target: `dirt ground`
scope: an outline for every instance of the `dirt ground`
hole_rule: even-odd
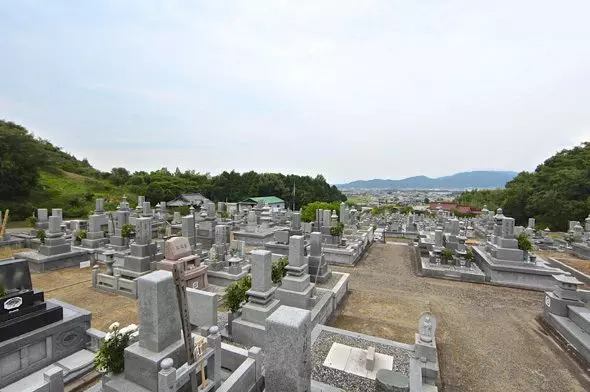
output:
[[[572,254],[566,253],[557,252],[541,251],[535,251],[541,258],[546,259],[550,257],[555,259],[585,274],[590,275],[590,260],[586,260],[579,258]]]
[[[44,291],[45,299],[57,299],[92,312],[91,326],[106,332],[111,323],[117,321],[123,326],[133,323],[138,324],[136,300],[119,295],[111,294],[98,291],[92,288],[91,273],[91,268],[68,268],[59,270],[47,272],[40,274],[32,274],[33,288]]]
[[[590,382],[587,371],[583,370],[544,333],[536,318],[542,311],[543,293],[488,285],[420,277],[413,273],[410,249],[407,245],[389,243],[372,245],[363,260],[354,268],[341,267],[332,269],[351,274],[349,285],[352,292],[335,323],[335,327],[412,344],[418,328],[418,320],[421,313],[428,310],[433,312],[438,319],[437,339],[441,372],[441,389],[445,392],[491,392],[590,391]]]

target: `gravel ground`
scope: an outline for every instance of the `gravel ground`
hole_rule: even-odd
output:
[[[409,369],[409,354],[406,350],[356,338],[324,331],[322,331],[314,343],[312,353],[312,379],[333,386],[343,389],[349,392],[363,392],[373,390],[374,386],[373,380],[324,366],[323,363],[332,346],[336,342],[349,346],[364,349],[370,346],[376,347],[374,352],[392,356],[393,358],[393,370],[408,375]]]
[[[481,284],[421,277],[415,275],[408,245],[389,244],[373,244],[361,262],[354,268],[331,268],[352,274],[348,285],[352,291],[333,326],[348,330],[406,343],[413,344],[414,334],[417,330],[419,317],[423,311],[431,311],[438,317],[437,338],[441,376],[441,390],[445,392],[493,392],[517,392],[590,391],[590,381],[587,371],[579,367],[546,333],[536,319],[543,310],[543,293]]]

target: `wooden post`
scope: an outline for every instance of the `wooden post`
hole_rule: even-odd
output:
[[[185,348],[187,352],[187,361],[188,365],[192,365],[195,361],[192,340],[190,322],[188,311],[186,291],[186,283],[184,279],[184,263],[174,263],[173,266],[172,271],[175,284],[178,303],[179,307],[181,324],[183,333]],[[190,380],[192,392],[198,392],[198,387],[196,373],[196,372],[190,372]]]
[[[9,213],[9,209],[6,209],[3,222],[0,233],[0,237],[3,237],[5,232],[5,229],[7,224]]]

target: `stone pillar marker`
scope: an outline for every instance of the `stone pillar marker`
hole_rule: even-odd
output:
[[[143,202],[142,207],[143,210],[142,213],[144,216],[148,216],[151,215],[152,211],[151,210],[151,206],[150,202]]]
[[[62,209],[58,208],[53,208],[52,211],[52,216],[56,216],[63,220],[63,214]]]
[[[322,252],[321,239],[322,241],[322,233],[318,232],[312,232],[310,235],[310,255],[307,257],[308,271],[311,281],[317,283],[322,283],[328,281],[331,276],[331,272],[328,268],[328,264]]]
[[[95,214],[99,215],[104,213],[104,199],[100,198],[97,198],[95,202]]]
[[[272,266],[271,253],[270,251],[254,250],[252,253],[252,287],[250,291],[265,293],[273,288],[271,272],[272,274]]]
[[[148,245],[151,241],[151,219],[147,217],[136,218],[136,227],[135,231],[136,233],[135,240],[137,245]]]
[[[139,339],[139,346],[154,352],[159,352],[179,340],[180,336],[179,332],[181,328],[177,301],[175,294],[175,288],[172,275],[170,272],[158,270],[138,278],[138,295]]]
[[[266,325],[264,346],[265,360],[265,386],[267,391],[296,392],[309,392],[311,388],[311,373],[312,369],[311,358],[311,311],[285,306],[281,306],[266,319]]]
[[[43,222],[48,221],[48,211],[46,208],[42,208],[37,210],[37,220]]]
[[[292,214],[291,221],[291,230],[297,231],[301,230],[301,216],[299,212],[296,212]]]
[[[320,256],[321,254],[321,233],[319,232],[312,232],[310,235],[310,241],[311,245],[310,250],[310,254],[313,256]]]
[[[439,247],[443,247],[443,232],[441,227],[437,227],[437,228],[435,231],[435,246],[441,248]]]
[[[182,235],[188,239],[190,244],[193,249],[196,245],[196,237],[195,220],[193,215],[188,215],[181,218],[182,228]]]
[[[58,232],[61,236],[61,228],[62,220],[61,216],[53,216],[49,217],[49,225],[48,234],[58,234]]]
[[[535,229],[536,221],[535,223],[535,218],[529,218],[528,221],[528,228]]]

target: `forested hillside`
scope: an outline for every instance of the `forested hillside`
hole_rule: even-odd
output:
[[[505,215],[514,217],[518,224],[526,224],[528,217],[534,217],[538,226],[562,231],[567,230],[569,220],[583,221],[590,212],[590,143],[586,142],[580,146],[567,150],[563,150],[539,165],[533,173],[521,172],[511,181],[507,184],[504,190],[488,190],[465,192],[458,198],[458,202],[480,207],[486,204],[491,208],[503,207]]]
[[[160,201],[168,201],[183,193],[198,192],[215,201],[239,201],[248,197],[273,195],[283,198],[290,207],[294,201],[296,208],[315,201],[343,201],[347,198],[334,186],[330,186],[321,174],[316,177],[267,173],[225,171],[215,177],[190,170],[182,172],[177,168],[173,173],[166,168],[150,172],[142,171],[131,173],[124,168],[114,168],[109,172],[102,172],[92,167],[86,159],[80,160],[47,141],[35,137],[23,127],[0,119],[0,209],[11,208],[11,219],[19,220],[31,215],[35,208],[63,208],[65,217],[84,217],[92,211],[95,197],[105,197],[107,210],[115,208],[121,196],[126,193],[133,207],[138,195],[144,195],[154,204]],[[292,196],[294,184],[296,189],[295,201]]]

